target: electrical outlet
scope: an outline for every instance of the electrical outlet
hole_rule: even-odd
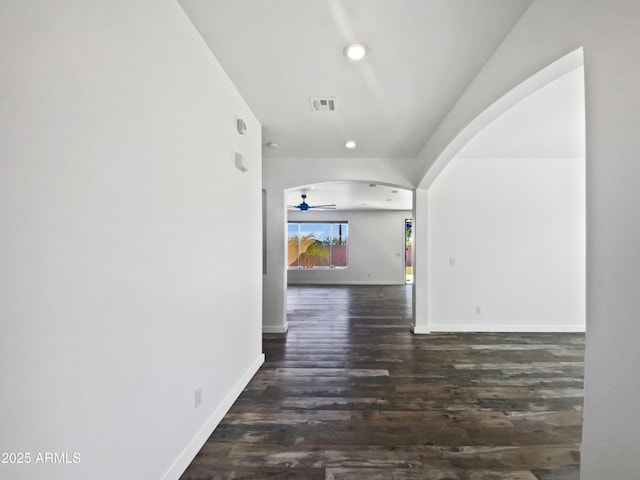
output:
[[[195,391],[195,408],[198,408],[202,402],[202,387],[198,387]]]
[[[480,306],[476,306],[475,311],[476,314],[479,315],[483,312],[482,311]]]
[[[449,261],[450,263],[450,267],[455,267],[456,265],[456,259],[454,257],[450,257]]]

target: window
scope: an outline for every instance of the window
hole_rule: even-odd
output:
[[[287,264],[290,269],[333,268],[347,268],[347,250],[348,228],[347,222],[339,223],[297,222],[288,222],[288,257]]]

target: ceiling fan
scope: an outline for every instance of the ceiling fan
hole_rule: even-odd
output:
[[[303,212],[312,209],[336,209],[336,204],[318,205],[309,205],[306,201],[307,195],[302,193],[302,202],[297,205],[288,205],[288,208],[296,208]]]

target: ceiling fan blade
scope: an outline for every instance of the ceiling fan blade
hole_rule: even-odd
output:
[[[333,204],[328,204],[326,205],[310,205],[309,208],[320,208],[331,209],[335,209],[337,205]]]

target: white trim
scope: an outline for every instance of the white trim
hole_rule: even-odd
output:
[[[584,325],[515,325],[511,324],[503,325],[499,324],[495,325],[486,324],[480,325],[475,324],[463,325],[444,325],[430,324],[431,332],[474,332],[525,333],[584,333],[586,330]]]
[[[417,335],[426,334],[430,334],[432,330],[428,327],[420,327],[413,324],[412,323],[411,328],[413,333]]]
[[[265,360],[264,354],[260,354],[256,360],[240,379],[196,435],[183,451],[178,458],[163,477],[163,480],[170,480],[179,479],[218,425],[252,378],[256,373]]]
[[[287,333],[288,329],[288,322],[285,322],[284,325],[263,325],[262,329],[262,333],[277,334],[282,334]]]

